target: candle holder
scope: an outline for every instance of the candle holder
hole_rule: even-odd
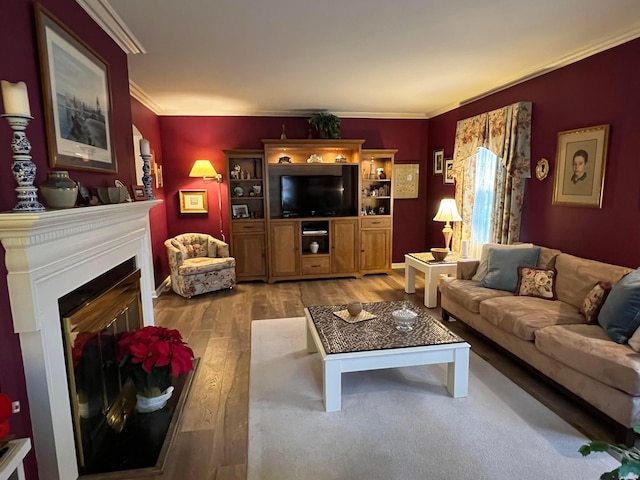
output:
[[[151,185],[152,179],[150,175],[150,171],[149,160],[151,158],[150,154],[141,154],[140,155],[143,160],[143,173],[142,180],[145,190],[148,199],[155,199],[152,189]]]
[[[25,131],[29,122],[33,117],[24,115],[12,114],[3,114],[2,117],[6,118],[13,131],[13,137],[11,143],[11,147],[14,153],[13,157],[14,161],[11,166],[12,173],[18,185],[15,189],[17,193],[18,202],[13,209],[14,212],[40,212],[46,209],[38,200],[37,194],[38,190],[33,184],[36,174],[36,166],[31,160],[29,153],[31,149],[31,145],[26,135]]]

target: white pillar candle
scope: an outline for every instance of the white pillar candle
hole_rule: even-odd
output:
[[[150,155],[150,144],[148,140],[143,138],[141,138],[139,143],[140,147],[140,154],[143,155]]]
[[[27,88],[25,82],[20,82],[13,84],[3,79],[0,83],[1,83],[2,94],[5,114],[12,114],[26,116],[31,116]]]
[[[467,258],[469,254],[469,244],[468,240],[462,240],[461,243],[461,257],[463,258]]]

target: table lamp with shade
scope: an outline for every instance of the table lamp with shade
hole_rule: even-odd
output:
[[[445,247],[450,253],[450,244],[453,231],[450,222],[454,222],[463,221],[457,209],[456,204],[454,199],[446,198],[441,200],[439,208],[433,220],[435,221],[446,222],[444,228],[442,230],[445,242]]]

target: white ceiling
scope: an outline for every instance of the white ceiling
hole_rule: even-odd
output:
[[[429,118],[484,94],[572,62],[640,36],[640,1],[632,0],[344,0],[76,0],[88,11],[98,3],[113,23],[120,19],[127,41],[121,41],[127,51],[136,51],[137,41],[147,53],[129,54],[129,69],[134,95],[161,115],[303,115],[324,109],[343,117]]]

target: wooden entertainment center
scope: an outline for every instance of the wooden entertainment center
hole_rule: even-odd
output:
[[[308,278],[359,277],[366,274],[391,272],[393,213],[393,189],[392,180],[395,150],[388,149],[374,150],[361,148],[365,140],[262,140],[265,150],[223,150],[226,156],[231,228],[231,251],[236,260],[237,281],[261,280],[270,282]]]

